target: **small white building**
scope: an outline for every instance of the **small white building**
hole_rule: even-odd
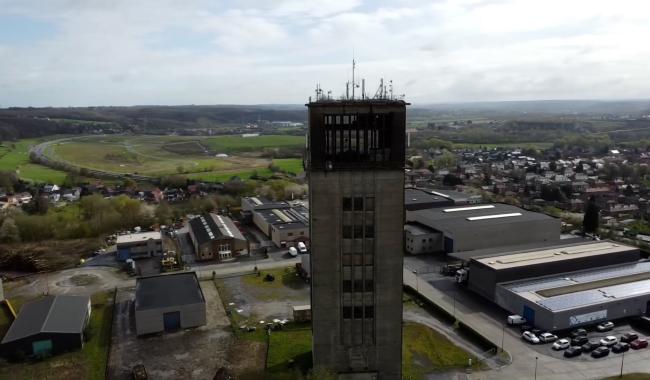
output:
[[[439,232],[417,223],[407,223],[404,227],[405,245],[406,251],[411,254],[421,254],[438,252],[443,251],[443,235]]]
[[[133,233],[118,236],[116,242],[116,246],[117,260],[124,261],[130,258],[148,257],[159,256],[163,253],[162,234],[158,231],[151,232]]]

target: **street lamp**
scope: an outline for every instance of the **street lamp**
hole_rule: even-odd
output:
[[[502,331],[501,349],[501,352],[505,351],[504,350],[504,344],[505,332],[506,324],[503,324]]]
[[[419,290],[419,279],[417,270],[412,270],[413,274],[414,273],[416,280],[416,290],[418,294],[420,293]]]
[[[621,366],[620,373],[619,377],[622,377],[623,375],[624,359],[625,353],[624,350],[622,355]]]
[[[453,317],[455,321],[456,319],[455,315],[456,305],[456,292],[454,292],[453,295]]]

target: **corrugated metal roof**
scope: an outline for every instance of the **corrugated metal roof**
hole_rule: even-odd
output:
[[[90,300],[88,296],[73,296],[62,295],[58,296],[48,296],[38,300],[23,305],[16,319],[12,324],[2,341],[3,344],[44,332],[59,333],[81,333],[83,330],[89,304]]]

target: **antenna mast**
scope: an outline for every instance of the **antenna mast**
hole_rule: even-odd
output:
[[[353,56],[352,65],[352,98],[354,101],[355,97],[355,89],[356,85],[355,78],[355,69],[356,63]]]

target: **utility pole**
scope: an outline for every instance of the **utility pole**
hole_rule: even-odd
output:
[[[620,373],[619,377],[622,377],[623,376],[624,360],[625,352],[622,353],[622,357],[621,364]]]
[[[502,331],[501,349],[501,352],[505,351],[504,350],[504,346],[505,330],[506,326],[507,325],[503,324]]]
[[[453,295],[453,316],[455,322],[456,320],[455,314],[456,306],[456,292],[454,292]]]

